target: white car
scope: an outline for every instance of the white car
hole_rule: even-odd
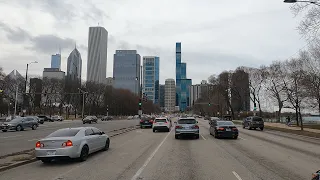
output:
[[[153,127],[153,132],[164,130],[164,131],[169,132],[171,128],[171,120],[170,120],[167,118],[155,118],[155,120],[153,122],[152,129]]]
[[[101,150],[105,151],[109,149],[110,141],[109,136],[105,134],[105,133],[94,127],[79,127],[75,128],[66,128],[60,129],[52,133],[45,138],[40,140],[36,143],[35,154],[37,159],[41,160],[44,163],[49,163],[55,159],[62,159],[77,158],[81,161],[85,161],[87,159],[88,155],[94,152]]]

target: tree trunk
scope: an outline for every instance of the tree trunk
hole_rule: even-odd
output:
[[[303,122],[301,112],[300,105],[299,108],[299,113],[300,123],[301,127],[300,125],[301,128],[301,131],[303,131]]]
[[[256,101],[258,102],[259,112],[259,116],[262,117],[262,113],[260,101]]]
[[[299,117],[298,108],[296,106],[295,110],[296,114],[296,125],[299,126]]]
[[[281,117],[281,113],[282,107],[279,106],[278,113],[278,118],[277,116],[278,122],[279,123],[280,123]]]

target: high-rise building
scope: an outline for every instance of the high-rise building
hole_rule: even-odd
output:
[[[107,58],[107,50],[108,38],[108,34],[107,30],[103,27],[90,27],[89,30],[88,50],[87,67],[87,81],[91,81],[97,83],[105,83],[106,81]]]
[[[75,80],[79,81],[81,80],[82,66],[82,60],[80,52],[75,48],[70,54],[67,60],[67,76],[69,80],[75,81]]]
[[[174,79],[166,79],[165,82],[165,110],[169,112],[173,112],[175,111],[176,99],[176,87]]]
[[[140,92],[140,66],[141,58],[139,54],[138,55],[136,50],[116,50],[116,53],[114,54],[113,73],[113,87],[116,88],[126,89],[138,95]]]
[[[190,88],[190,94],[189,103],[191,108],[197,100],[201,98],[207,99],[207,103],[208,102],[210,90],[211,90],[213,85],[209,84],[204,80],[203,81],[202,79],[201,84],[191,85]]]
[[[187,79],[186,68],[186,63],[182,63],[181,60],[181,42],[177,42],[176,45],[176,105],[179,106],[180,111],[185,111],[188,106],[190,106],[189,101],[190,103],[190,94],[189,90],[191,85],[192,85],[192,81],[191,79]]]
[[[43,73],[43,78],[53,79],[57,79],[62,80],[65,78],[65,72],[64,72],[57,68],[44,68]]]
[[[147,96],[148,100],[154,101],[153,102],[154,104],[158,104],[159,102],[159,57],[155,56],[144,56],[143,59],[143,93]]]
[[[160,108],[164,108],[165,106],[165,85],[160,85],[159,88],[159,104]]]
[[[51,58],[51,68],[58,68],[60,71],[61,67],[61,54],[54,54],[56,55],[52,55]]]

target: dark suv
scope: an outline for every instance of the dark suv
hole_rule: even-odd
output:
[[[262,118],[257,116],[251,116],[246,118],[245,118],[242,123],[243,127],[244,128],[248,127],[249,130],[258,128],[262,131],[264,128],[264,122]]]

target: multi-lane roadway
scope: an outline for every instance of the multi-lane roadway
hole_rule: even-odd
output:
[[[7,180],[92,180],[151,180],[155,179],[164,180],[177,180],[181,179],[186,180],[287,180],[300,180],[311,179],[311,173],[320,168],[320,143],[319,139],[315,139],[277,132],[271,131],[258,131],[239,128],[240,132],[240,136],[237,140],[229,139],[216,139],[208,134],[209,125],[207,121],[199,119],[200,133],[200,139],[182,139],[176,140],[174,137],[174,127],[170,133],[166,132],[153,133],[151,129],[139,129],[111,138],[111,145],[109,150],[105,152],[98,152],[89,157],[87,161],[81,163],[77,162],[58,162],[50,164],[43,164],[39,161],[5,171],[0,173],[0,179]],[[113,121],[112,123],[122,123],[130,125],[138,123],[130,120],[131,121]],[[1,147],[3,142],[8,140],[1,139]],[[107,131],[107,129],[103,129],[101,125],[100,129]],[[34,142],[28,141],[33,146]],[[29,140],[34,139],[30,135]]]

